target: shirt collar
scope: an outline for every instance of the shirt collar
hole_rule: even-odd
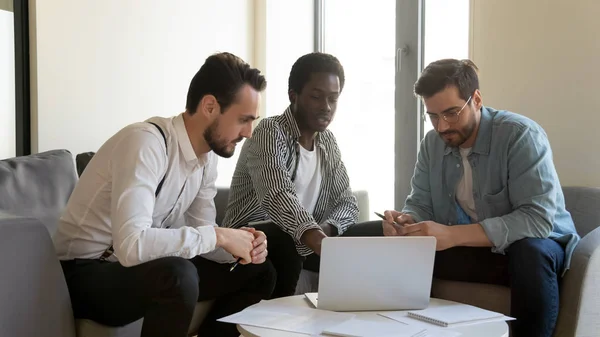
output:
[[[182,113],[175,117],[173,121],[176,136],[178,140],[179,147],[184,157],[185,161],[191,164],[198,163],[202,165],[206,161],[207,155],[204,155],[199,158],[196,155],[191,143],[189,136],[185,127],[183,116],[184,113]]]
[[[481,115],[480,122],[476,139],[474,144],[472,148],[472,153],[477,153],[483,155],[488,155],[490,151],[491,146],[493,121],[493,117],[487,107],[482,106],[481,111]],[[459,150],[452,147],[446,146],[444,153],[446,155],[453,152],[457,152]]]
[[[481,117],[478,132],[474,146],[472,152],[484,155],[488,155],[490,151],[492,137],[493,117],[487,107],[482,106],[481,111]]]
[[[290,133],[291,136],[296,140],[300,138],[301,134],[298,125],[292,112],[291,106],[288,106],[285,111],[283,115],[283,121],[285,126]]]

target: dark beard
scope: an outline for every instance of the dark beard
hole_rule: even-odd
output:
[[[228,151],[228,144],[224,144],[224,142],[218,139],[216,132],[218,127],[218,123],[219,122],[215,121],[206,129],[203,135],[207,143],[213,152],[219,156],[225,158],[229,158],[233,156],[234,150]]]
[[[470,138],[474,131],[476,127],[476,123],[474,119],[471,123],[467,125],[463,128],[459,130],[450,130],[443,133],[439,133],[439,135],[446,144],[447,145],[451,147],[455,147],[457,148],[461,146],[463,144]],[[447,134],[455,134],[459,136],[459,139],[456,144],[452,143],[449,143],[442,137]]]

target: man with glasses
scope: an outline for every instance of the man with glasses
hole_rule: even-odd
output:
[[[559,280],[569,268],[570,257],[579,239],[570,215],[566,210],[562,190],[553,162],[551,149],[545,132],[537,123],[521,115],[483,106],[476,66],[469,60],[446,59],[430,63],[414,86],[415,94],[423,99],[427,115],[434,127],[422,141],[411,185],[412,189],[401,212],[386,210],[383,228],[385,236],[435,236],[437,240],[437,251],[433,276],[442,279],[505,285],[511,287],[511,315],[517,319],[511,323],[514,337],[552,336],[559,310]]]

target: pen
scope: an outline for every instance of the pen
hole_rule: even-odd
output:
[[[234,263],[230,269],[230,272],[234,270],[237,265],[239,264],[242,259],[240,258],[239,257],[235,263]]]
[[[384,220],[386,220],[385,216],[377,212],[374,212],[377,216]],[[394,224],[401,225],[399,224],[395,221],[394,220]]]

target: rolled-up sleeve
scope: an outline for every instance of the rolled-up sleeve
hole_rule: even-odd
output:
[[[553,162],[551,149],[546,135],[543,130],[523,127],[516,132],[509,147],[507,156],[508,174],[507,187],[503,192],[506,196],[506,202],[510,202],[512,212],[497,217],[493,217],[483,220],[481,224],[489,239],[494,244],[493,251],[500,253],[504,253],[511,243],[524,238],[547,238],[552,231],[554,218],[557,208],[556,202],[559,189],[558,178]]]

